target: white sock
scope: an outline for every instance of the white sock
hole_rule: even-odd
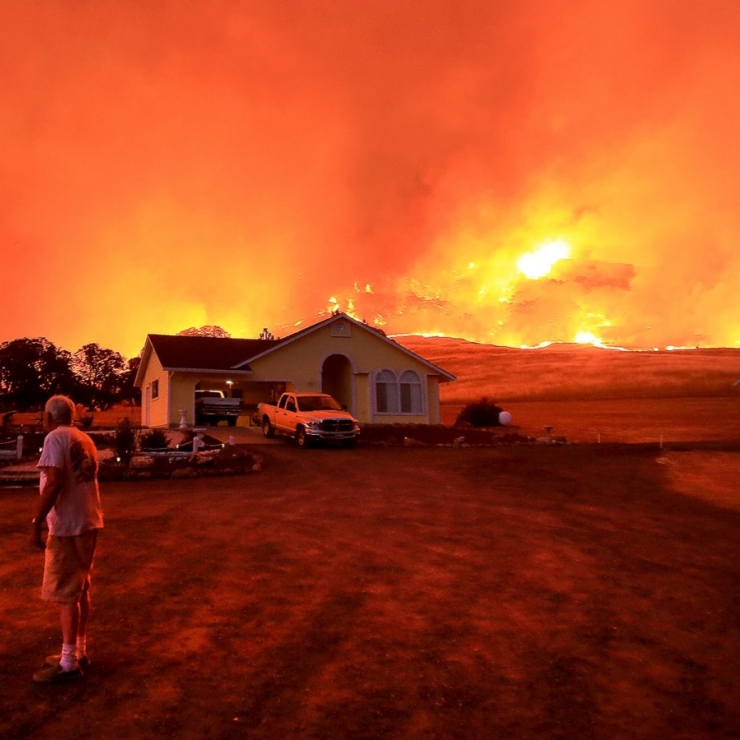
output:
[[[61,667],[64,672],[70,671],[78,668],[78,661],[76,655],[76,644],[63,644],[60,662]]]
[[[86,637],[82,636],[77,638],[76,645],[76,654],[78,661],[86,656]]]

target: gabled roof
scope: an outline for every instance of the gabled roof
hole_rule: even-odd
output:
[[[348,321],[358,328],[391,345],[397,350],[422,363],[439,376],[442,382],[457,380],[455,376],[407,349],[373,328],[342,313],[338,313],[284,338],[271,340],[152,334],[148,335],[135,383],[139,384],[143,377],[150,355],[153,350],[165,370],[200,370],[217,372],[249,373],[251,362],[328,325],[341,319]]]
[[[374,328],[349,316],[339,311],[328,318],[290,335],[280,340],[276,340],[273,346],[262,345],[262,351],[250,357],[242,363],[233,367],[244,370],[249,363],[276,350],[278,345],[281,347],[298,340],[304,336],[320,329],[336,321],[345,320],[362,330],[369,333],[384,342],[391,345],[397,350],[422,363],[439,375],[442,382],[455,381],[456,377],[417,354],[399,344]]]

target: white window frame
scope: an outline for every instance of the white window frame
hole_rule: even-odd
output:
[[[424,414],[424,395],[422,391],[423,386],[421,378],[417,372],[413,370],[405,370],[400,376],[398,384],[399,390],[398,396],[399,400],[399,413],[405,415],[413,415],[418,416]],[[403,410],[403,388],[404,384],[410,387],[409,394],[410,410]],[[416,389],[416,399],[414,391]]]
[[[379,415],[398,415],[400,407],[399,389],[398,380],[394,372],[388,369],[383,369],[376,373],[374,384],[375,392],[375,413]],[[381,395],[379,392],[379,384],[385,386],[385,400],[386,410],[379,410]]]

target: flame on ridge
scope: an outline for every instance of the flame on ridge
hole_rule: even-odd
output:
[[[575,342],[579,344],[592,344],[595,346],[603,346],[603,343],[601,339],[597,337],[592,333],[587,331],[581,331],[576,334]]]
[[[562,239],[555,239],[544,244],[538,249],[533,252],[527,252],[518,260],[517,265],[520,272],[524,274],[527,278],[534,280],[540,279],[550,273],[554,264],[561,260],[570,258],[571,250],[569,244]]]

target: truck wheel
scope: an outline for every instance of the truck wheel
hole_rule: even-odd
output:
[[[295,438],[296,442],[299,447],[304,448],[308,447],[309,441],[304,428],[303,427],[299,427],[296,432],[296,436]]]
[[[273,438],[275,433],[273,428],[268,418],[264,418],[262,425],[263,434],[265,438]]]

